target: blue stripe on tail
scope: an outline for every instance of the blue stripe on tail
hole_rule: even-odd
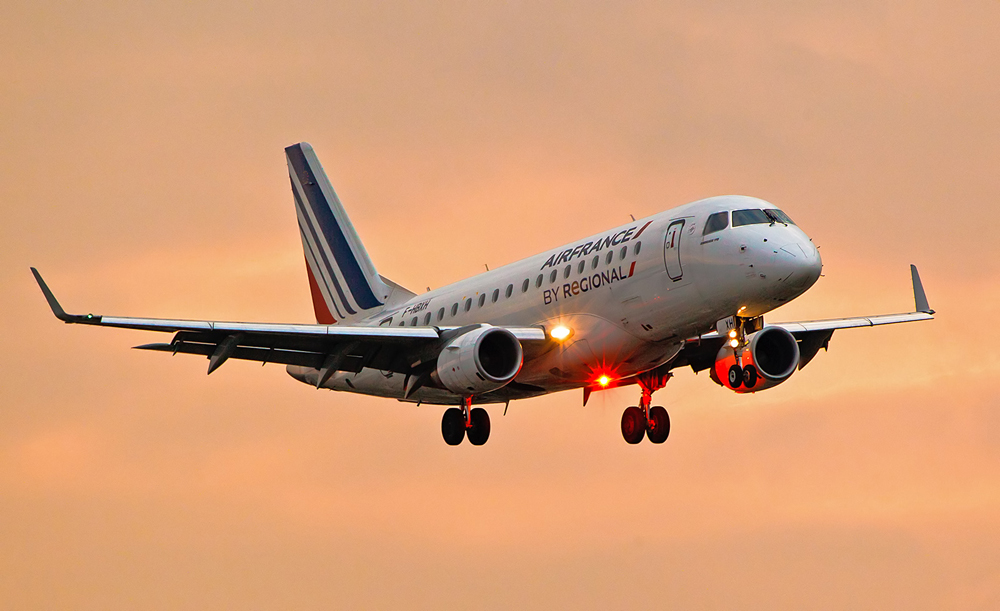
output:
[[[378,308],[382,303],[373,292],[331,208],[318,183],[314,172],[306,160],[300,145],[296,144],[285,149],[292,166],[302,185],[307,201],[317,220],[327,242],[355,300],[362,309]]]
[[[317,264],[325,265],[329,272],[330,279],[336,292],[349,315],[355,314],[340,285],[324,250],[321,242],[314,229],[306,220],[306,228],[299,227],[302,232],[304,247],[309,250]],[[292,191],[297,208],[300,208],[304,219],[308,219],[307,215],[300,197],[292,180]],[[319,273],[317,280],[322,282],[326,285],[329,295],[334,295],[326,281],[324,274]],[[335,299],[333,305],[340,319],[346,317],[341,314]],[[314,252],[306,235],[307,230],[318,253]]]

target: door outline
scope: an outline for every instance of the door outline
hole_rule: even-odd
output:
[[[665,233],[664,256],[665,267],[669,278],[675,282],[682,280],[683,274],[680,252],[682,233],[685,223],[685,219],[679,219],[671,222],[668,226]]]

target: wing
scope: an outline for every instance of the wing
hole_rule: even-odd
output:
[[[138,349],[209,356],[209,374],[230,358],[304,366],[321,369],[326,376],[335,371],[359,372],[364,367],[407,374],[436,357],[442,343],[480,325],[468,327],[376,327],[333,325],[225,322],[103,316],[93,314],[77,315],[66,313],[35,268],[30,268],[55,316],[66,323],[175,333],[170,343],[155,343],[140,345]],[[542,327],[503,327],[525,344],[526,353],[531,344],[547,340]]]
[[[935,312],[929,306],[916,266],[910,265],[914,296],[915,311],[906,313],[795,322],[776,323],[767,325],[781,327],[791,332],[799,343],[800,353],[799,369],[808,364],[821,348],[826,349],[835,330],[928,320],[932,320]],[[725,339],[715,331],[687,340],[683,349],[670,364],[670,369],[690,365],[696,372],[710,367]]]

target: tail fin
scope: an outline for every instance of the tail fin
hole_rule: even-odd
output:
[[[285,149],[316,318],[318,322],[325,324],[360,318],[382,308],[391,291],[378,274],[347,214],[321,166],[311,146],[304,142],[290,146]]]

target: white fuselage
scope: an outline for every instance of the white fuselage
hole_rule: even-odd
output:
[[[428,292],[360,322],[365,325],[457,327],[477,323],[513,326],[567,327],[573,333],[561,343],[552,342],[526,359],[514,382],[540,394],[591,385],[602,374],[616,380],[647,371],[671,360],[680,350],[685,340],[713,329],[717,321],[736,314],[747,317],[759,316],[804,293],[818,279],[822,264],[817,250],[808,236],[795,225],[778,222],[732,226],[704,235],[706,221],[713,212],[775,208],[763,200],[741,196],[723,196],[705,199],[653,215]],[[403,398],[405,376],[365,369],[358,373],[338,372],[323,385],[329,389]],[[409,400],[436,403],[457,403],[460,398],[444,390],[421,388]],[[288,372],[302,381],[315,382],[316,370],[290,367]]]

